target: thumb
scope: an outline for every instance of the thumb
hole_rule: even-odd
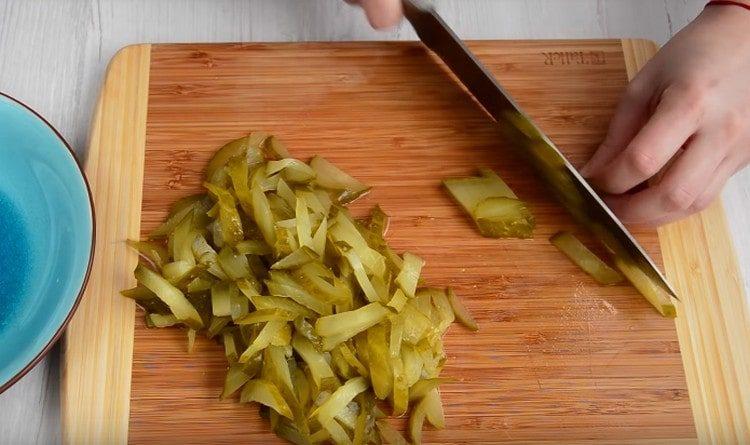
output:
[[[587,178],[601,173],[601,169],[607,165],[618,153],[625,149],[647,120],[653,91],[651,82],[639,75],[628,86],[616,109],[609,126],[607,134],[604,140],[590,159],[580,170],[581,174]]]
[[[392,27],[398,24],[402,17],[403,13],[401,0],[359,0],[359,4],[365,11],[369,22],[373,28],[380,29]]]

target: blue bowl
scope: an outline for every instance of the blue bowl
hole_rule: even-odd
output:
[[[94,236],[94,217],[90,191],[84,176],[69,146],[56,130],[39,115],[15,99],[0,93],[0,393],[20,378],[40,360],[60,336],[81,298],[93,258]]]

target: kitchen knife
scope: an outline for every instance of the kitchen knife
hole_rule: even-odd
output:
[[[421,0],[403,0],[404,14],[416,31],[424,45],[440,57],[450,70],[500,126],[504,134],[528,161],[557,199],[577,221],[584,225],[614,254],[627,261],[632,261],[649,277],[671,295],[676,297],[675,292],[649,256],[591,187],[550,140],[519,107],[511,97],[499,84],[494,77],[478,60],[435,11],[432,5]]]

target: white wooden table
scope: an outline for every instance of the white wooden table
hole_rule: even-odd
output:
[[[371,30],[360,12],[338,0],[0,0],[0,90],[20,99],[47,117],[75,148],[79,156],[85,156],[89,120],[107,62],[120,47],[139,42],[313,41],[415,39],[413,31],[405,24],[385,34]],[[662,44],[698,14],[705,0],[437,0],[439,10],[462,38],[479,39],[579,38],[638,37],[651,39]],[[59,403],[59,353],[56,349],[24,378],[0,397],[0,444],[55,443],[60,442]],[[750,197],[750,173],[750,168],[733,179],[723,194],[746,289],[750,291],[750,233],[746,228]]]

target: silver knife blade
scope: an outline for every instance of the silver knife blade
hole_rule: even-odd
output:
[[[650,257],[587,182],[577,171],[554,144],[532,121],[436,12],[432,5],[420,0],[403,0],[405,18],[411,23],[424,45],[438,55],[453,73],[500,126],[505,136],[510,139],[549,187],[555,197],[577,221],[584,225],[614,254],[624,259],[630,258],[643,272],[676,299],[676,293]]]

